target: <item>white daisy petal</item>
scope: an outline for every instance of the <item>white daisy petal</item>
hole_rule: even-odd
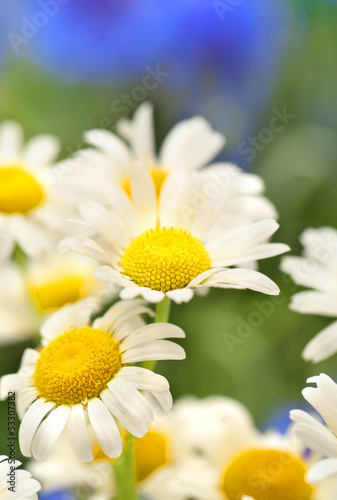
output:
[[[158,392],[165,391],[169,389],[169,385],[166,378],[147,369],[135,366],[127,366],[122,368],[118,374],[116,375],[116,379],[121,378],[126,381],[132,384],[136,389],[141,390],[157,391]]]
[[[20,448],[23,455],[29,457],[31,456],[31,449],[33,440],[36,432],[44,417],[55,407],[55,403],[47,402],[42,398],[35,401],[28,409],[24,416],[20,426],[19,433],[19,438]]]
[[[155,165],[155,152],[153,116],[153,107],[149,102],[145,102],[139,106],[134,115],[131,132],[130,141],[132,147],[138,159],[142,160],[147,165]]]
[[[290,413],[290,417],[295,423],[293,430],[294,434],[308,447],[317,453],[323,456],[337,456],[337,440],[326,427],[319,422],[313,417],[301,410],[292,410]]]
[[[138,164],[131,172],[131,189],[132,197],[136,211],[140,232],[142,232],[156,226],[156,209],[157,201],[154,183],[150,174],[147,170],[143,171]]]
[[[17,404],[17,408],[18,414],[20,419],[22,419],[24,414],[29,406],[38,398],[39,394],[35,387],[28,387],[30,388],[21,389],[19,393]]]
[[[62,405],[54,409],[50,413],[42,422],[38,428],[34,436],[31,450],[33,457],[37,460],[42,461],[48,458],[53,447],[63,430],[67,422],[70,411],[70,406]]]
[[[162,340],[158,340],[153,342],[146,342],[137,347],[130,349],[122,354],[121,358],[123,363],[131,363],[140,362],[148,360],[158,360],[173,359],[177,360],[181,359],[185,359],[186,355],[184,349],[180,346],[170,341]]]
[[[172,227],[176,226],[178,221],[180,222],[184,217],[184,212],[180,205],[183,194],[186,188],[187,178],[186,172],[179,170],[175,170],[166,179],[162,187],[159,200],[159,206],[160,220],[162,227]]]
[[[5,399],[8,395],[9,392],[14,392],[19,388],[22,386],[22,379],[20,375],[18,374],[8,374],[10,375],[5,375],[1,378],[0,391],[0,398],[1,400]]]
[[[128,286],[121,290],[120,294],[120,298],[124,300],[131,300],[139,296],[141,293],[142,288],[136,285],[132,286]]]
[[[317,292],[309,291],[303,291],[305,292],[300,292],[294,295],[291,300],[290,309],[305,314],[317,314],[326,316],[337,317],[337,295],[330,293]]]
[[[252,261],[260,260],[276,256],[286,252],[290,250],[290,247],[288,245],[279,243],[266,243],[268,244],[259,245],[253,248],[248,251],[243,255],[239,256],[235,255],[236,256],[225,257],[224,259],[215,261],[212,262],[213,266],[218,267],[224,267],[241,264]]]
[[[280,225],[273,219],[265,219],[244,227],[234,229],[213,239],[206,244],[206,248],[209,252],[213,261],[230,259],[233,265],[236,263],[236,257],[249,254],[254,248],[256,246],[264,242],[270,237],[271,237]]]
[[[130,163],[131,159],[128,148],[122,140],[112,133],[106,130],[102,129],[93,129],[95,130],[86,131],[84,135],[86,142],[98,148],[106,154],[106,155],[117,163],[122,165]]]
[[[64,306],[47,319],[41,328],[41,332],[42,338],[50,340],[54,337],[63,332],[72,328],[79,328],[88,325],[90,317],[93,311],[89,301],[85,300],[85,299],[74,304]]]
[[[194,294],[193,290],[192,290],[188,288],[184,288],[186,289],[173,290],[166,293],[166,296],[172,300],[176,303],[179,304],[183,303],[188,302],[193,298]]]
[[[35,365],[40,355],[40,354],[37,350],[29,348],[27,348],[24,352],[23,357],[22,355],[21,365]]]
[[[144,299],[151,303],[158,303],[162,301],[165,297],[165,295],[163,292],[154,290],[145,290],[141,292]]]
[[[41,257],[43,251],[52,250],[51,243],[46,232],[42,231],[38,224],[20,215],[12,215],[10,223],[10,232],[13,238],[30,257],[38,258]]]
[[[330,292],[334,293],[336,290],[336,280],[329,270],[322,265],[319,261],[311,258],[289,256],[282,259],[281,267],[282,271],[289,274],[297,284],[313,288],[323,292]]]
[[[153,323],[145,326],[138,331],[136,331],[130,335],[121,343],[120,348],[121,352],[122,352],[140,345],[144,343],[161,339],[170,338],[185,338],[185,334],[183,330],[177,326],[171,324],[163,323]]]
[[[311,361],[317,363],[326,359],[331,356],[337,352],[337,321],[332,323],[332,324],[325,328],[312,339],[306,346],[302,354],[303,358],[307,361]]]
[[[157,391],[151,391],[151,393],[157,400],[166,413],[167,412],[171,410],[173,403],[173,401],[172,396],[169,390],[165,390],[167,391],[155,392]]]
[[[305,388],[302,392],[303,396],[321,415],[330,428],[337,434],[336,412],[337,414],[337,385],[330,377],[323,373],[318,376],[309,378],[307,382],[316,384],[318,388],[310,387]]]
[[[280,291],[277,285],[271,280],[263,274],[251,269],[245,269],[242,268],[238,269],[227,269],[214,274],[201,283],[202,286],[209,286],[247,289],[246,288],[270,295],[278,295]]]
[[[197,116],[196,117],[182,121],[174,127],[165,139],[161,148],[159,158],[160,165],[173,168],[196,169],[204,165],[218,154],[223,147],[225,141],[223,135],[216,132],[212,131],[208,122],[201,117]]]
[[[112,415],[117,418],[123,427],[129,432],[136,437],[143,437],[147,431],[147,427],[144,422],[139,416],[134,413],[130,413],[118,399],[107,389],[101,393],[101,398],[103,402],[106,406]]]
[[[318,462],[313,465],[309,470],[306,475],[306,480],[310,483],[315,484],[319,484],[327,478],[333,475],[337,474],[337,458],[331,458],[329,459],[325,459]]]
[[[88,413],[89,419],[95,433],[97,440],[105,454],[111,458],[117,458],[122,452],[123,446],[120,434],[114,418],[102,401],[97,398],[93,398],[88,400]]]
[[[8,120],[4,122],[0,125],[0,160],[7,160],[16,159],[19,155],[20,150],[23,142],[23,138],[22,129],[16,122]]]
[[[115,397],[123,411],[130,413],[132,415],[137,415],[138,419],[138,427],[140,424],[142,428],[138,428],[139,432],[143,432],[145,433],[148,427],[154,420],[154,414],[153,409],[149,403],[139,391],[130,383],[125,380],[124,381],[122,376],[108,383],[108,387],[113,396]]]
[[[153,315],[153,311],[146,307],[143,301],[138,299],[139,300],[130,300],[120,301],[116,303],[111,307],[107,311],[102,317],[96,319],[93,323],[93,327],[108,331],[113,330],[122,322],[127,318],[141,314]]]
[[[47,165],[53,162],[58,154],[60,149],[60,143],[58,139],[54,136],[45,134],[47,135],[39,135],[34,137],[28,141],[23,151],[23,157],[25,161],[33,166]]]
[[[73,449],[76,455],[81,461],[85,462],[89,462],[93,460],[93,454],[91,448],[87,430],[86,423],[85,414],[81,403],[76,405],[72,406],[69,416],[68,423],[68,433],[70,442]]]

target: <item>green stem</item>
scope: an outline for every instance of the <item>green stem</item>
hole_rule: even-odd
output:
[[[114,465],[114,471],[118,493],[117,500],[138,500],[138,496],[136,492],[136,467],[134,450],[135,448],[134,440],[132,435],[128,434],[127,438],[126,438],[122,455],[119,458]]]
[[[167,322],[169,318],[171,302],[169,298],[165,297],[162,301],[158,303],[156,307],[156,311],[155,322]]]
[[[169,318],[171,302],[169,298],[165,297],[162,301],[157,304],[156,309],[156,314],[154,322],[156,323],[163,322],[167,322]],[[150,360],[142,363],[142,367],[143,367],[150,370],[154,370],[155,366],[156,366],[157,362],[156,360]]]

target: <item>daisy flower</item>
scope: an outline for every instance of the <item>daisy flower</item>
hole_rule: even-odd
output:
[[[111,281],[122,287],[121,298],[133,298],[141,294],[149,302],[160,302],[166,296],[178,303],[188,301],[192,298],[194,289],[213,286],[223,288],[250,289],[273,295],[279,294],[279,289],[269,278],[251,269],[233,269],[229,267],[277,255],[290,249],[287,245],[266,242],[279,227],[275,220],[262,220],[249,225],[229,228],[225,230],[217,225],[223,199],[220,192],[207,206],[195,208],[185,204],[184,196],[188,187],[188,177],[179,171],[169,176],[162,189],[158,200],[152,179],[148,171],[135,170],[131,176],[133,202],[118,185],[109,185],[112,209],[94,202],[83,204],[80,209],[83,222],[96,231],[96,238],[65,239],[60,248],[74,250],[96,259],[104,265],[95,270],[95,275],[104,280]]]
[[[281,269],[290,275],[297,284],[313,289],[296,293],[292,298],[290,309],[305,314],[317,314],[337,318],[337,231],[329,226],[316,229],[310,228],[303,232],[300,239],[304,249],[303,257],[288,256],[282,260]],[[331,356],[337,352],[337,321],[335,321],[319,333],[308,343],[302,354],[305,360],[317,363]]]
[[[291,410],[290,415],[291,419],[295,422],[294,429],[295,435],[310,449],[322,457],[327,457],[317,462],[310,470],[308,474],[308,479],[314,483],[318,483],[330,477],[336,481],[336,492],[337,490],[337,409],[337,385],[327,374],[321,374],[318,376],[310,377],[306,382],[316,384],[316,387],[307,387],[302,392],[304,397],[322,417],[327,426],[324,425],[311,415],[304,411],[300,410]]]
[[[149,172],[158,197],[169,174],[178,170],[190,173],[189,184],[193,184],[190,190],[192,200],[186,200],[194,209],[210,201],[221,190],[223,218],[227,228],[231,225],[242,225],[266,218],[277,218],[277,213],[274,206],[263,194],[265,187],[260,176],[245,172],[235,165],[221,162],[207,165],[208,161],[215,157],[225,143],[223,135],[213,131],[206,120],[198,116],[183,121],[175,125],[164,141],[158,155],[156,155],[153,121],[153,111],[150,103],[144,102],[136,111],[132,120],[122,120],[116,125],[119,132],[127,140],[128,145],[116,135],[106,130],[94,130],[86,132],[85,139],[92,147],[78,151],[74,156],[59,163],[56,170],[62,186],[62,192],[74,201],[82,202],[83,198],[104,202],[109,206],[111,194],[107,187],[112,183],[118,183],[132,200],[131,176],[136,164],[145,171]],[[206,169],[199,170],[206,165]],[[197,171],[200,175],[194,175]]]
[[[90,296],[95,310],[101,309],[108,301],[117,296],[119,290],[110,283],[107,288],[101,280],[95,279],[92,273],[95,264],[90,260],[76,255],[61,255],[55,252],[45,252],[40,260],[29,260],[25,269],[14,262],[8,263],[0,267],[0,281],[6,284],[6,288],[0,289],[0,345],[18,342],[22,341],[36,334],[42,322],[53,311],[69,303],[73,303],[86,297]]]
[[[158,467],[139,484],[139,490],[143,495],[156,500],[175,498],[179,499],[194,498],[201,500],[279,500],[294,498],[298,500],[329,499],[333,500],[334,496],[317,496],[317,491],[305,478],[307,466],[287,436],[282,436],[269,431],[263,434],[254,428],[250,415],[238,402],[225,398],[206,398],[203,402],[193,401],[181,401],[181,406],[173,408],[172,417],[168,416],[171,426],[174,454],[159,467]],[[160,446],[150,442],[147,448],[150,457],[157,457]],[[210,418],[208,424],[199,413],[198,405],[204,417],[208,414]],[[150,463],[143,452],[143,463]],[[186,442],[191,444],[187,453]],[[147,434],[141,441],[146,442]]]
[[[16,242],[28,256],[39,257],[44,250],[51,248],[52,231],[60,227],[68,212],[61,197],[53,190],[52,171],[50,167],[59,151],[59,142],[55,137],[48,135],[40,135],[30,139],[24,146],[21,127],[16,122],[6,121],[0,127],[0,242],[0,261],[4,260],[12,251]]]
[[[63,430],[67,428],[69,439],[76,455],[83,461],[93,461],[93,456],[87,430],[88,421],[104,453],[113,459],[122,453],[122,439],[114,418],[128,431],[137,437],[142,437],[154,419],[153,403],[156,399],[166,412],[171,409],[172,400],[167,379],[143,368],[129,365],[147,360],[172,359],[184,359],[185,352],[179,345],[162,339],[169,337],[181,338],[185,336],[181,329],[173,325],[162,323],[145,324],[140,314],[153,314],[140,300],[119,302],[113,306],[101,317],[90,322],[92,310],[85,300],[73,305],[66,306],[50,316],[41,329],[43,347],[41,351],[29,349],[25,351],[19,373],[4,376],[1,381],[1,395],[4,399],[9,391],[18,391],[17,407],[21,423],[19,433],[20,448],[24,455],[39,460],[46,459]],[[140,391],[147,391],[155,398],[151,404]]]
[[[8,500],[12,499],[23,500],[37,500],[38,498],[37,493],[41,488],[40,484],[36,480],[32,478],[30,473],[24,470],[18,468],[21,464],[21,462],[7,457],[8,456],[0,455],[0,496],[2,500]]]
[[[140,162],[143,169],[149,171],[158,193],[168,173],[176,169],[182,169],[189,171],[203,167],[220,152],[225,142],[224,136],[217,132],[213,131],[209,123],[204,118],[197,116],[180,122],[172,129],[164,141],[158,155],[156,156],[152,105],[145,101],[136,111],[132,120],[120,120],[117,125],[117,129],[124,139],[111,132],[103,129],[90,130],[85,133],[84,138],[91,148],[87,148],[76,153],[74,158],[63,161],[58,164],[59,177],[74,190],[78,191],[79,187],[89,191],[92,197],[96,187],[98,197],[102,197],[102,184],[113,181],[122,185],[126,192],[130,195],[130,176],[136,161]],[[103,175],[103,182],[97,183],[97,172]],[[86,175],[78,176],[77,167]]]
[[[191,456],[180,462],[170,463],[156,470],[140,487],[141,492],[154,500],[175,498],[183,500],[190,497],[200,500],[281,500],[287,499],[306,500],[334,500],[336,489],[330,490],[329,495],[324,496],[318,495],[315,487],[307,481],[305,476],[307,468],[305,463],[296,452],[283,446],[275,447],[274,443],[268,446],[268,441],[262,437],[256,440],[255,447],[249,444],[241,451],[232,453],[225,463],[216,465],[208,462],[197,456]],[[226,440],[221,443],[226,448]],[[160,494],[164,491],[166,496]]]

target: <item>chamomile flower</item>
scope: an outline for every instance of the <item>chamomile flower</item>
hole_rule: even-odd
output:
[[[18,500],[38,500],[37,492],[41,489],[39,482],[32,478],[31,474],[25,470],[17,468],[22,464],[18,460],[10,459],[6,456],[2,455],[0,457],[0,498],[3,500],[17,499]]]
[[[0,261],[4,260],[12,251],[16,242],[28,256],[39,257],[44,250],[51,249],[52,231],[60,227],[66,216],[68,210],[59,194],[53,189],[52,172],[51,165],[59,151],[59,142],[55,137],[48,135],[40,135],[30,139],[24,146],[21,127],[16,122],[8,121],[0,126],[0,239],[2,243],[0,253]]]
[[[300,410],[291,410],[290,415],[295,424],[294,427],[294,434],[310,449],[322,457],[328,457],[317,462],[310,470],[307,478],[314,483],[318,483],[330,477],[336,481],[336,493],[337,491],[337,403],[337,385],[327,374],[322,374],[309,378],[306,382],[316,384],[316,387],[307,387],[302,392],[304,397],[315,409],[322,417],[327,425],[324,425],[311,415],[304,411]]]
[[[153,110],[150,103],[144,102],[136,111],[132,120],[120,120],[117,127],[123,139],[109,131],[102,129],[97,129],[86,132],[84,138],[92,147],[77,152],[74,158],[63,161],[58,164],[59,176],[73,191],[77,191],[81,188],[88,191],[92,198],[95,194],[102,200],[102,188],[106,182],[117,182],[131,195],[130,176],[136,162],[140,163],[143,169],[149,172],[156,187],[158,194],[169,172],[176,169],[183,169],[189,171],[200,168],[205,165],[219,153],[225,142],[224,136],[217,132],[213,131],[210,125],[204,118],[197,116],[178,123],[167,136],[157,157],[156,153],[153,120]],[[78,170],[85,173],[85,175],[78,176]],[[96,173],[100,173],[103,177],[100,180]]]
[[[92,147],[78,151],[74,156],[59,163],[57,167],[58,176],[62,181],[63,192],[80,201],[84,197],[108,204],[111,197],[108,187],[111,183],[118,183],[132,200],[131,175],[137,163],[144,170],[149,172],[158,197],[166,179],[171,172],[182,170],[191,174],[189,181],[194,204],[203,204],[214,196],[217,191],[221,191],[221,197],[227,200],[223,205],[223,214],[226,224],[241,225],[265,218],[277,218],[277,212],[271,202],[263,196],[264,184],[259,176],[245,172],[238,167],[231,164],[221,162],[208,165],[208,161],[212,160],[224,145],[226,139],[220,134],[212,130],[210,124],[204,119],[198,116],[183,121],[175,125],[164,141],[157,156],[155,148],[152,105],[145,101],[136,111],[132,120],[120,120],[117,125],[117,129],[128,145],[116,135],[106,130],[93,130],[86,133],[85,138]],[[202,173],[195,177],[195,172]],[[206,165],[206,169],[199,170]]]
[[[172,407],[172,399],[167,380],[149,370],[129,365],[147,360],[172,359],[184,359],[185,352],[179,345],[162,339],[170,337],[183,338],[185,333],[178,327],[163,323],[145,324],[140,314],[152,314],[150,310],[139,300],[119,302],[113,306],[100,318],[90,321],[92,309],[86,300],[66,306],[53,314],[41,327],[42,351],[29,349],[25,351],[19,373],[4,376],[1,381],[1,397],[5,398],[9,390],[18,391],[17,407],[21,423],[19,433],[20,449],[25,456],[32,456],[38,460],[46,459],[63,430],[67,428],[70,442],[78,458],[83,461],[93,461],[93,456],[87,430],[88,421],[104,453],[112,459],[122,453],[122,440],[115,418],[127,430],[137,437],[142,437],[154,419],[153,406],[140,391],[151,394],[167,412]]]
[[[197,409],[198,401],[189,407],[188,402],[182,401],[185,411],[174,408],[173,412],[172,433],[177,438],[176,447],[186,451],[185,445],[194,435],[189,452],[174,456],[152,472],[139,486],[141,493],[155,500],[174,498],[180,499],[193,498],[200,500],[281,500],[293,498],[307,500],[328,498],[333,500],[333,495],[317,496],[316,488],[305,479],[307,465],[296,448],[292,446],[288,436],[281,436],[269,431],[263,434],[253,427],[247,411],[236,402],[220,398],[206,398],[201,406],[202,412],[206,416],[206,406],[208,402],[210,421],[202,426]],[[151,445],[151,456],[157,456],[156,447]],[[177,409],[181,419],[173,418]],[[213,435],[211,425],[216,422]],[[182,425],[186,418],[186,425]],[[187,440],[183,435],[187,433]],[[142,439],[146,442],[146,436]]]
[[[14,262],[7,263],[0,267],[0,282],[6,283],[6,287],[0,288],[0,345],[19,342],[31,337],[37,333],[41,324],[51,312],[69,303],[73,303],[86,297],[90,296],[93,304],[97,302],[96,310],[102,308],[104,304],[118,295],[118,289],[111,284],[106,288],[101,280],[95,279],[92,273],[94,264],[91,260],[82,258],[76,255],[61,255],[55,252],[45,252],[40,260],[29,260],[25,269]]]
[[[262,220],[245,226],[231,227],[224,231],[221,220],[217,231],[217,225],[223,199],[220,193],[206,206],[195,208],[185,204],[185,194],[188,189],[188,177],[179,171],[169,176],[164,185],[158,198],[150,175],[147,171],[135,170],[131,176],[133,202],[118,185],[110,185],[112,209],[93,202],[82,205],[81,212],[84,223],[96,230],[96,238],[65,239],[60,246],[66,249],[71,248],[85,255],[96,259],[105,265],[95,270],[95,275],[101,279],[114,282],[123,288],[121,298],[133,298],[141,294],[149,302],[160,302],[166,295],[178,303],[191,300],[194,289],[211,286],[225,288],[250,289],[273,295],[278,294],[280,290],[269,278],[251,269],[234,269],[230,267],[277,255],[290,249],[287,245],[266,242],[279,226],[274,219]]]
[[[287,256],[282,260],[281,269],[292,277],[297,284],[313,289],[296,293],[292,298],[290,309],[305,314],[317,314],[337,318],[337,231],[331,227],[323,227],[316,229],[311,228],[304,231],[301,236],[301,242],[304,247],[304,257]],[[337,352],[337,320],[319,333],[308,343],[303,352],[304,359],[317,363],[329,357]]]
[[[181,462],[172,462],[158,469],[145,481],[140,486],[140,491],[146,496],[154,500],[175,498],[183,500],[190,498],[202,500],[281,500],[293,498],[297,500],[320,500],[327,499],[331,500],[335,498],[336,488],[327,490],[325,481],[325,493],[330,492],[326,496],[322,495],[322,488],[313,486],[306,478],[307,466],[305,462],[297,452],[282,442],[276,448],[274,437],[268,444],[268,436],[257,435],[255,445],[246,443],[246,447],[239,451],[233,451],[226,461],[216,464],[206,461],[200,456],[192,455]],[[166,496],[160,495],[163,490]],[[227,446],[225,441],[222,446]]]

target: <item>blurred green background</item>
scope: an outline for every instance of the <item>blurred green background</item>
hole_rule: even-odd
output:
[[[191,45],[177,68],[177,78],[169,83],[169,78],[145,97],[154,102],[158,144],[177,120],[200,112],[228,137],[228,145],[222,156],[263,177],[267,194],[279,211],[280,228],[274,240],[290,244],[294,255],[301,253],[298,236],[307,226],[336,226],[337,82],[337,11],[336,2],[300,0],[284,1],[279,6],[283,13],[276,45],[263,61],[260,51],[248,55],[244,52],[252,41],[243,37],[243,48],[221,38],[226,27],[211,2],[186,2],[190,10],[201,8],[201,15],[193,21],[192,31],[204,20],[196,49]],[[157,369],[169,379],[174,398],[191,393],[202,397],[213,394],[232,396],[247,406],[260,426],[275,409],[287,405],[302,405],[300,392],[308,376],[324,372],[336,377],[336,357],[316,366],[301,360],[301,352],[307,342],[331,320],[314,316],[297,314],[288,310],[289,298],[300,289],[279,271],[279,257],[261,263],[260,268],[280,286],[281,294],[278,300],[248,291],[213,290],[205,297],[195,297],[190,303],[172,307],[170,320],[186,330],[187,338],[182,342],[188,358],[181,362],[160,362]],[[61,16],[49,19],[48,23],[17,56],[9,46],[7,35],[3,39],[0,88],[1,101],[0,119],[15,119],[23,125],[27,137],[43,132],[56,134],[63,142],[62,158],[84,145],[81,138],[84,130],[97,127],[107,118],[110,129],[121,115],[111,110],[111,104],[124,93],[128,95],[141,81],[147,61],[154,65],[162,59],[147,49],[156,44],[159,32],[149,33],[146,42],[138,31],[134,44],[144,45],[143,61],[135,71],[127,72],[127,53],[111,66],[101,61],[95,79],[94,52],[88,63],[93,72],[67,63],[63,72],[61,61],[75,47],[56,45],[70,29],[66,18],[53,35],[54,22],[62,23]],[[242,151],[242,144],[268,127],[276,109],[281,112],[284,108],[293,116],[284,128],[259,147],[252,162]],[[259,33],[263,2],[257,2],[255,15],[243,0],[225,23],[237,23],[245,34],[251,21],[257,27],[248,35],[255,40]],[[0,374],[16,372],[26,343],[0,348]],[[11,8],[1,14],[0,21],[7,27],[2,33],[18,32],[23,15],[30,19],[23,3],[13,2]],[[216,25],[222,44],[220,51],[200,52],[213,28],[207,25],[207,19]],[[168,30],[167,38],[187,36],[191,15],[181,19],[170,11],[166,18],[186,28]],[[0,436],[6,437],[7,401],[0,404],[1,418]],[[167,45],[164,62],[174,63],[176,47]],[[248,331],[247,338],[241,341],[237,330],[244,322]],[[258,46],[268,48],[270,32],[265,32]],[[230,52],[237,49],[234,59],[221,59],[224,51]],[[47,54],[41,53],[41,45],[50,47],[50,65]],[[88,46],[78,38],[78,53]],[[254,75],[263,64],[264,68],[255,82]],[[110,40],[110,58],[114,57],[113,46],[114,40]],[[207,18],[202,18],[202,9],[207,9]],[[122,19],[129,18],[127,8]],[[240,339],[230,348],[228,343]],[[251,87],[255,89],[247,100]],[[125,30],[132,29],[125,22]]]

